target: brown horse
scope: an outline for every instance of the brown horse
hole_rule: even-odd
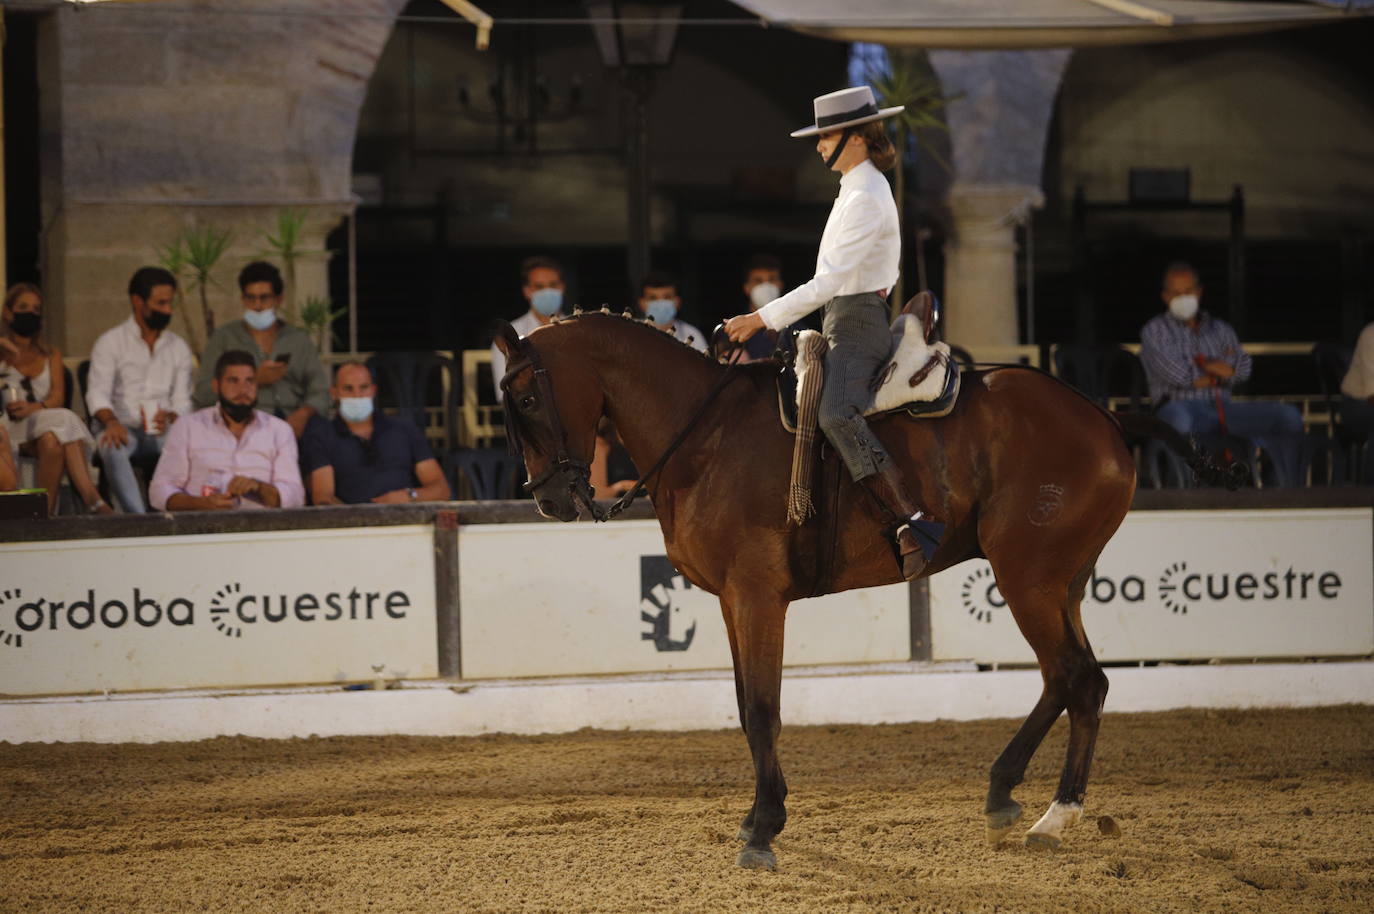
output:
[[[785,612],[791,600],[900,581],[900,568],[875,506],[859,485],[833,472],[820,515],[799,528],[787,525],[786,508],[793,439],[779,421],[774,367],[767,364],[726,368],[644,323],[602,312],[577,315],[521,338],[506,324],[496,340],[510,361],[504,382],[511,442],[522,450],[539,512],[568,522],[592,506],[588,472],[597,421],[609,415],[637,467],[653,466],[716,389],[714,398],[648,487],[671,561],[692,584],[718,595],[732,651],[740,721],[752,753],[756,777],[755,803],[741,825],[741,867],[774,868],[771,840],[784,827],[786,786],[777,755]],[[1054,802],[1026,836],[1026,843],[1058,846],[1065,828],[1079,819],[1107,684],[1082,626],[1079,606],[1096,559],[1126,514],[1135,489],[1136,470],[1119,426],[1103,410],[1058,380],[1034,370],[1012,367],[965,373],[957,407],[944,418],[914,421],[890,416],[874,423],[875,432],[904,471],[919,503],[948,526],[926,575],[974,557],[988,557],[1001,590],[1042,671],[1043,691],[1029,716],[993,765],[985,812],[988,838],[998,843],[1022,816],[1011,794],[1047,731],[1066,708],[1071,727],[1066,760]]]

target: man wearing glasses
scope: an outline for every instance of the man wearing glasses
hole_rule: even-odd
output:
[[[282,302],[283,282],[280,272],[270,263],[256,261],[244,267],[238,278],[244,311],[242,318],[217,329],[210,337],[200,361],[201,369],[192,401],[200,409],[217,402],[211,386],[211,368],[223,352],[237,350],[249,352],[257,361],[258,408],[288,422],[298,439],[302,436],[311,416],[327,414],[329,404],[329,381],[314,344],[306,332],[283,321],[278,313]]]

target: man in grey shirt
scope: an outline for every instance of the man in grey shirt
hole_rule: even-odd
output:
[[[233,350],[249,351],[257,361],[258,409],[288,421],[299,440],[312,415],[327,415],[330,407],[329,381],[315,345],[306,332],[283,321],[276,315],[282,301],[283,281],[277,267],[262,261],[256,261],[244,267],[238,278],[244,310],[243,317],[217,329],[211,336],[200,359],[200,371],[193,397],[194,406],[201,408],[215,405],[216,398],[211,386],[212,369],[222,352]]]

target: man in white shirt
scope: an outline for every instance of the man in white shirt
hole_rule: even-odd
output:
[[[182,338],[166,328],[171,320],[177,282],[172,273],[157,267],[143,267],[132,276],[128,289],[132,313],[129,319],[99,336],[92,350],[85,395],[100,453],[115,504],[126,513],[144,513],[147,509],[131,465],[135,459],[159,457],[166,432],[177,418],[191,412],[193,360],[191,350]]]
[[[522,293],[529,304],[529,311],[512,321],[511,325],[522,338],[561,315],[565,290],[562,268],[555,260],[544,256],[532,256],[523,261],[521,267]],[[494,343],[491,347],[491,368],[497,402],[501,402],[503,395],[500,383],[505,374],[506,360],[505,356]]]
[[[671,335],[701,352],[706,352],[708,347],[704,334],[697,327],[676,318],[682,304],[675,280],[665,272],[653,271],[643,277],[640,287],[640,297],[638,303],[640,310],[653,324],[656,328]]]

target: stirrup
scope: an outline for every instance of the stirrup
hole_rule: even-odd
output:
[[[931,560],[938,549],[940,541],[944,535],[946,525],[942,523],[923,518],[923,512],[919,512],[901,526],[911,531],[927,562]]]

